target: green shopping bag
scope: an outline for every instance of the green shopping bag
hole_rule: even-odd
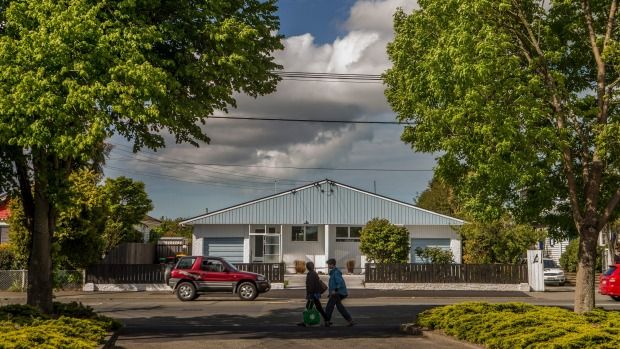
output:
[[[315,307],[314,303],[310,303],[310,306],[304,310],[303,315],[304,324],[308,326],[316,325],[320,324],[320,314],[318,310]]]

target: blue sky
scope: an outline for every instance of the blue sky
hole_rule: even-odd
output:
[[[376,184],[377,193],[410,203],[424,189],[432,176],[435,158],[432,154],[417,154],[400,141],[401,125],[372,125],[288,123],[207,119],[204,130],[211,139],[211,144],[203,144],[198,148],[185,144],[175,145],[172,137],[167,137],[167,147],[156,152],[145,151],[133,155],[129,144],[118,136],[110,141],[115,146],[104,171],[108,177],[127,176],[143,182],[154,206],[151,216],[172,218],[193,216],[273,194],[327,178],[372,192]],[[392,16],[397,6],[412,11],[416,3],[408,0],[281,0],[279,13],[285,49],[274,54],[276,61],[284,66],[284,71],[372,74],[381,74],[391,66],[384,49],[393,37]],[[236,96],[238,107],[230,111],[230,115],[253,117],[280,117],[306,119],[360,120],[394,120],[395,116],[384,98],[384,86],[380,83],[351,83],[316,81],[281,81],[276,92],[256,99],[242,95]],[[414,170],[409,172],[314,170],[300,168],[350,169],[354,168],[405,169]]]
[[[331,43],[338,36],[342,36],[347,33],[343,24],[348,17],[351,6],[357,1],[353,0],[281,0],[278,2],[281,25],[281,33],[287,36],[293,36],[308,33],[312,33],[315,38],[315,42],[319,44]]]

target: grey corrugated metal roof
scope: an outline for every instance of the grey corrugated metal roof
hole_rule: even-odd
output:
[[[391,223],[406,225],[462,225],[463,221],[455,218],[425,210],[409,204],[339,183],[327,179],[312,184],[202,215],[180,222],[184,224],[194,225],[203,224],[327,224],[364,225],[371,219],[378,217],[388,219]]]

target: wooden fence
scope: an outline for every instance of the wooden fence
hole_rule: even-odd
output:
[[[165,283],[164,278],[165,265],[159,264],[99,264],[88,267],[86,271],[86,283],[105,284],[138,284],[142,283],[155,284],[161,284]]]
[[[165,283],[164,277],[165,265],[159,264],[97,264],[86,269],[86,283],[107,284],[138,284],[142,283],[155,284],[161,284]],[[283,263],[252,263],[250,264],[233,264],[240,270],[263,274],[266,278],[272,282],[284,282],[284,273],[285,267]]]
[[[272,282],[284,282],[284,276],[286,267],[284,263],[237,263],[233,265],[239,270],[251,272],[261,274],[265,276],[269,280]]]
[[[496,284],[516,284],[528,282],[528,276],[527,265],[515,265],[493,264],[482,265],[466,264],[450,264],[446,265],[434,264],[381,264],[367,263],[365,270],[365,283],[473,283]]]

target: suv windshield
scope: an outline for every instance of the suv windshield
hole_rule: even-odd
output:
[[[616,266],[610,266],[608,270],[604,273],[604,276],[609,276],[616,270]]]
[[[546,259],[543,260],[543,265],[545,269],[558,268],[559,268],[557,264],[556,264],[554,260]]]

